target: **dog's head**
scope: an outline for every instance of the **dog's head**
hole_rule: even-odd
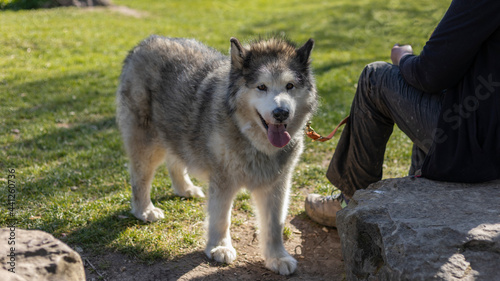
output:
[[[254,42],[247,46],[243,47],[236,38],[231,38],[231,78],[230,89],[228,93],[228,103],[231,112],[235,117],[243,133],[247,135],[259,149],[273,153],[278,149],[284,147],[297,135],[302,133],[302,129],[306,122],[317,106],[317,99],[315,83],[310,66],[310,55],[315,42],[310,38],[303,46],[296,48],[294,44],[282,38],[274,38]]]

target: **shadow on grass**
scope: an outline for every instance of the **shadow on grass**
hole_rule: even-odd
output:
[[[69,186],[84,187],[88,191],[95,191],[85,196],[94,196],[96,192],[100,194],[116,190],[117,185],[109,185],[109,181],[115,179],[117,174],[123,176],[126,169],[123,165],[123,161],[116,161],[124,157],[120,142],[115,129],[115,121],[113,116],[98,121],[75,125],[68,128],[58,128],[47,133],[35,137],[31,139],[15,142],[8,146],[9,154],[7,161],[9,166],[15,167],[19,172],[40,165],[46,165],[35,175],[23,174],[23,193],[22,200],[35,201],[42,199],[58,191],[69,191]],[[102,184],[97,190],[88,188],[97,185]]]
[[[127,209],[123,208],[119,210],[94,220],[89,219],[85,226],[80,227],[66,236],[63,240],[65,242],[72,245],[79,245],[85,247],[85,250],[91,250],[97,254],[101,254],[106,251],[111,250],[105,245],[109,245],[129,227],[136,226],[147,225],[134,218]],[[136,255],[140,250],[140,244],[137,248],[133,247],[126,248],[124,252],[126,252],[132,255]]]
[[[178,232],[188,232],[180,223],[191,220],[184,218],[176,219],[175,215],[178,210],[178,204],[185,204],[181,198],[172,196],[164,196],[171,199],[153,200],[153,205],[162,207],[165,213],[165,219],[157,222],[144,222],[137,219],[130,213],[130,204],[128,198],[119,198],[103,199],[91,208],[98,208],[97,212],[83,208],[77,211],[74,218],[70,216],[68,209],[62,218],[56,218],[39,225],[39,229],[53,233],[56,237],[73,246],[78,246],[87,251],[100,255],[104,253],[117,251],[128,256],[137,258],[143,262],[149,262],[161,260],[170,260],[183,251],[174,246],[186,247],[190,244],[184,236],[178,237]],[[69,224],[69,230],[64,234],[60,232]],[[166,246],[162,239],[166,239],[171,245]],[[191,221],[196,222],[202,218],[194,217]],[[189,226],[195,231],[195,226]],[[189,236],[191,232],[184,235]]]
[[[44,78],[19,84],[16,80],[6,82],[11,85],[9,91],[14,95],[22,94],[22,97],[15,97],[23,103],[29,104],[30,106],[21,107],[10,115],[10,119],[20,122],[25,121],[38,121],[42,120],[49,121],[60,122],[72,117],[68,113],[73,112],[75,118],[81,117],[83,119],[90,114],[102,113],[105,111],[110,111],[114,113],[113,106],[115,93],[118,81],[113,75],[103,70],[89,70],[84,72],[66,73],[62,75]],[[118,73],[119,69],[115,71]]]
[[[114,117],[114,98],[115,84],[110,75],[98,70],[72,73],[22,83],[11,81],[8,91],[19,94],[16,98],[21,106],[10,113],[6,131],[10,134],[15,128],[19,133],[3,148],[7,157],[0,163],[0,167],[14,167],[20,172],[19,177],[21,181],[20,190],[23,194],[20,204],[43,200],[60,191],[69,191],[69,187],[79,187],[78,194],[89,197],[113,191],[122,184],[123,180],[118,180],[118,176],[123,177],[126,171],[125,162],[125,155]],[[115,180],[118,184],[110,184]]]

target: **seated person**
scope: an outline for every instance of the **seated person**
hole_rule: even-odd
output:
[[[308,195],[305,203],[306,213],[315,221],[324,225],[336,227],[336,212],[342,208],[358,189],[364,189],[382,178],[382,167],[386,145],[395,124],[414,142],[409,175],[443,181],[473,183],[500,179],[500,0],[454,0],[419,55],[413,55],[411,46],[393,46],[391,54],[392,64],[381,62],[372,63],[365,67],[359,79],[349,118],[330,163],[326,176],[342,193],[338,196],[325,197],[315,194]]]

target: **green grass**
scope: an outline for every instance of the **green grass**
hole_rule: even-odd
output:
[[[143,224],[129,214],[130,188],[128,181],[127,162],[114,117],[115,91],[123,60],[129,50],[141,40],[151,34],[195,38],[227,54],[231,35],[245,42],[257,36],[272,33],[283,33],[300,44],[312,37],[316,42],[312,57],[322,104],[312,123],[318,132],[327,133],[348,113],[359,74],[367,63],[378,60],[388,61],[390,49],[394,43],[410,43],[418,53],[444,13],[449,1],[384,1],[378,0],[296,1],[159,1],[115,0],[115,4],[127,6],[145,13],[141,19],[106,10],[83,10],[75,8],[9,11],[0,11],[0,171],[2,202],[6,202],[8,169],[16,168],[16,215],[18,227],[48,231],[72,245],[97,252],[116,250],[147,260],[175,257],[204,244],[204,200],[187,200],[173,197],[166,168],[159,168],[153,184],[152,197],[155,204],[166,211],[167,218],[157,223]],[[333,191],[324,174],[339,137],[328,143],[308,143],[294,179],[291,214],[297,216],[302,210],[300,190],[306,188],[325,194]],[[405,176],[409,165],[411,142],[397,129],[387,146],[385,177]],[[242,192],[234,206],[235,211],[253,217],[249,195]],[[8,220],[6,205],[2,203],[0,225],[5,226]]]

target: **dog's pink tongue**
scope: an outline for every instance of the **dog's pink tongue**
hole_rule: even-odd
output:
[[[281,124],[277,125],[269,124],[268,127],[268,139],[273,146],[281,148],[282,147],[286,146],[291,139],[290,134],[286,131],[285,126]]]

